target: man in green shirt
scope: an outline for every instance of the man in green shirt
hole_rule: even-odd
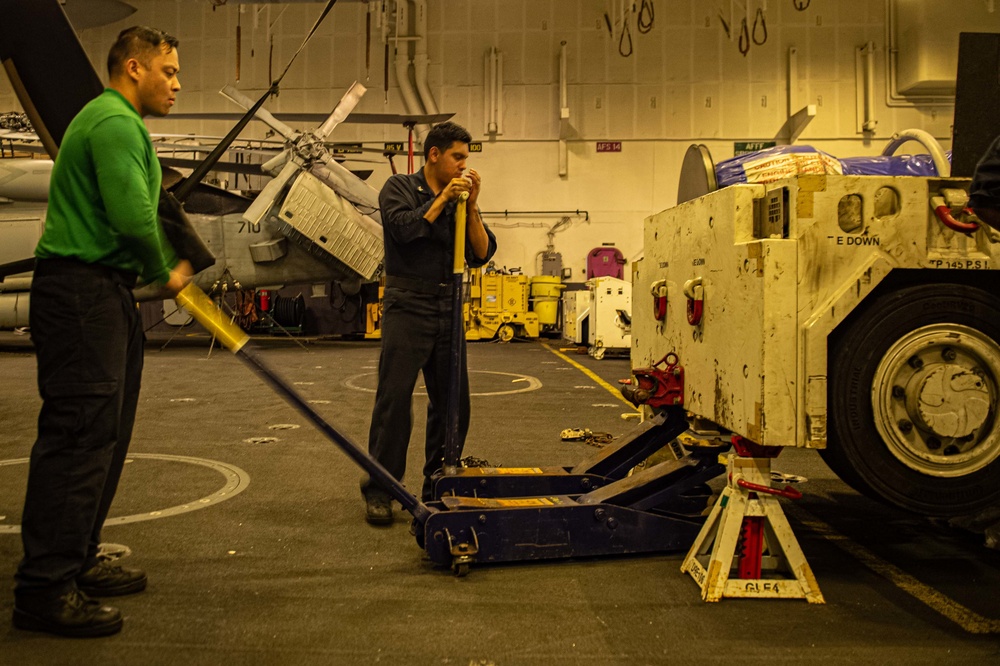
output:
[[[32,450],[22,525],[24,556],[16,574],[14,625],[19,628],[72,636],[104,636],[121,630],[122,613],[91,598],[135,593],[146,588],[145,572],[99,561],[97,556],[102,528],[117,487],[129,445],[141,381],[144,336],[132,291],[137,279],[163,284],[167,292],[177,293],[191,277],[191,264],[178,258],[164,236],[157,215],[162,173],[142,117],[167,115],[179,89],[177,39],[157,30],[138,26],[122,32],[108,54],[109,87],[81,110],[66,130],[52,173],[45,229],[37,247],[29,319],[38,361],[38,385],[43,402],[36,441]]]

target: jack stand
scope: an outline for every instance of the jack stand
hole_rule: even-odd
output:
[[[781,448],[760,446],[734,435],[733,443],[738,455],[719,456],[727,463],[729,481],[683,562],[680,571],[689,573],[700,586],[703,600],[714,602],[724,597],[739,598],[804,598],[810,603],[825,603],[813,573],[775,496],[798,499],[802,494],[790,485],[781,490],[770,487],[771,467],[770,459],[776,456]]]

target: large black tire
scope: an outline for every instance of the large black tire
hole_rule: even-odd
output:
[[[914,512],[935,516],[953,516],[973,513],[1000,502],[1000,343],[1000,298],[982,289],[956,284],[933,284],[902,287],[879,295],[856,312],[831,336],[828,360],[828,446],[822,453],[824,460],[843,480],[864,494]]]

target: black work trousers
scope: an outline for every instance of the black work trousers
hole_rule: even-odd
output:
[[[116,491],[131,437],[141,380],[144,335],[131,289],[136,278],[104,267],[59,259],[39,260],[32,282],[29,321],[37,356],[37,380],[43,403],[39,417],[37,439],[32,449],[22,524],[24,555],[17,572],[15,594],[58,597],[74,588],[77,574],[95,564],[103,524]]]
[[[424,502],[432,498],[433,489],[430,476],[443,467],[450,371],[452,299],[450,295],[435,296],[387,286],[383,296],[382,341],[378,373],[378,385],[369,436],[369,452],[397,479],[402,481],[406,467],[407,452],[412,426],[412,398],[418,374],[422,370],[429,401],[427,412],[424,475],[421,496]],[[461,341],[461,381],[459,401],[459,454],[464,444],[469,427],[470,404],[465,342]],[[385,491],[366,479],[362,483],[363,492]]]

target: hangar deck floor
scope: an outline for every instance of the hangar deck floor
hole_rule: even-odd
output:
[[[147,346],[144,386],[132,452],[111,517],[115,519],[161,512],[155,519],[107,525],[104,539],[131,547],[129,563],[146,568],[151,581],[147,592],[114,600],[127,617],[123,633],[106,639],[70,641],[11,628],[12,594],[0,594],[0,661],[9,664],[363,664],[367,663],[489,665],[546,664],[793,663],[1000,663],[1000,553],[986,549],[978,537],[884,507],[858,495],[833,476],[814,452],[787,451],[775,468],[808,477],[802,501],[784,504],[828,603],[816,607],[801,601],[735,600],[704,604],[693,581],[678,570],[684,553],[476,567],[463,579],[429,563],[408,533],[408,516],[400,513],[389,529],[365,525],[358,489],[359,469],[226,351],[207,352],[207,340],[195,337]],[[466,453],[507,466],[575,464],[589,452],[587,445],[559,441],[562,428],[579,427],[620,435],[631,426],[619,416],[629,408],[594,379],[541,343],[469,345],[474,417]],[[269,361],[336,425],[357,442],[366,442],[379,344],[367,342],[311,342],[305,350],[286,341],[263,341]],[[0,580],[10,581],[20,553],[19,518],[38,405],[33,354],[27,340],[6,334],[0,340],[0,418]],[[418,396],[407,484],[418,487],[426,399]],[[628,361],[572,356],[572,360],[608,382],[628,375]]]

